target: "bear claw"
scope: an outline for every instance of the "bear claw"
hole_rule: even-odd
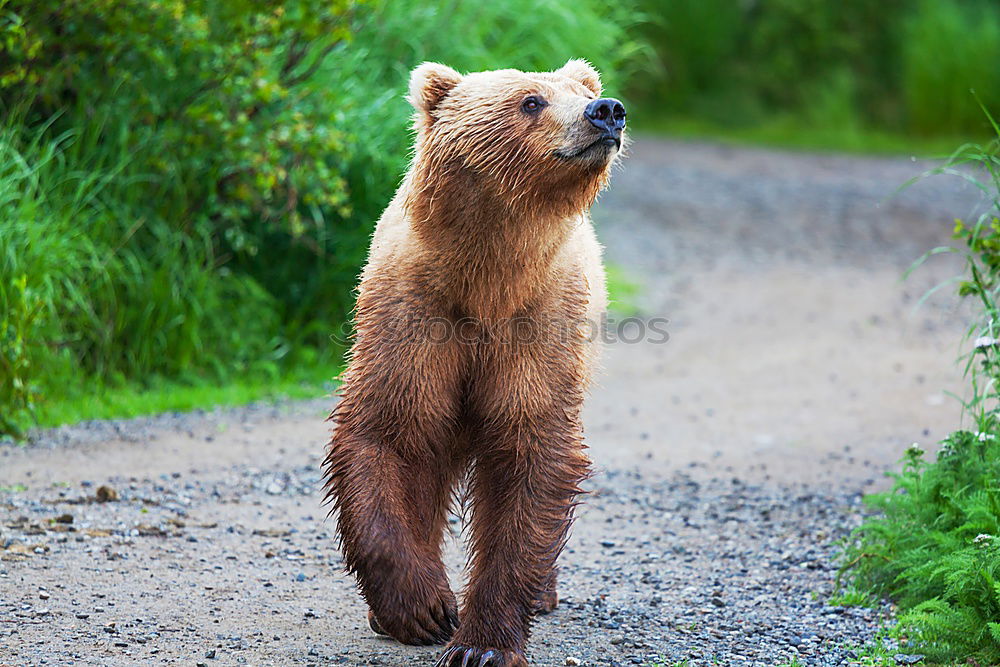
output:
[[[437,662],[435,667],[526,667],[527,663],[524,659],[522,654],[496,649],[482,649],[459,645],[448,648]]]
[[[493,664],[494,657],[498,657],[494,650],[488,650],[478,655],[480,651],[474,648],[467,648],[459,646],[448,649],[439,660],[436,667],[499,667],[499,663]],[[461,663],[455,663],[459,656],[463,657]],[[477,664],[476,660],[477,656],[479,659]]]
[[[381,636],[388,636],[388,633],[384,631],[378,622],[375,616],[373,611],[369,610],[368,613],[368,621],[370,629],[375,633]]]

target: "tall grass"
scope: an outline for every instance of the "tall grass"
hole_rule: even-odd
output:
[[[0,295],[0,363],[5,376],[0,396],[3,429],[12,433],[41,402],[81,389],[89,382],[112,382],[156,376],[229,378],[238,373],[262,369],[273,356],[279,325],[270,297],[251,280],[218,267],[210,239],[204,230],[181,230],[143,210],[133,208],[129,192],[140,175],[131,174],[128,158],[116,155],[114,147],[82,153],[77,145],[88,140],[70,132],[48,139],[44,128],[29,131],[11,125],[0,129]]]
[[[0,40],[10,47],[1,54],[0,104],[0,435],[21,432],[38,413],[51,422],[57,405],[84,396],[119,396],[107,388],[162,389],[166,383],[281,383],[309,369],[329,366],[342,351],[329,339],[349,314],[352,293],[373,225],[402,175],[409,157],[411,111],[404,99],[409,70],[424,60],[439,60],[466,71],[504,67],[550,70],[571,58],[587,57],[602,69],[611,91],[626,77],[644,51],[627,30],[639,18],[627,2],[610,7],[595,0],[487,3],[470,0],[436,3],[378,0],[361,4],[299,0],[271,13],[213,4],[81,1],[68,3],[25,0],[0,17]],[[296,66],[285,67],[305,44],[313,44]],[[303,7],[325,12],[321,23],[310,19]],[[108,415],[103,405],[94,404],[92,414]]]
[[[712,124],[724,130],[770,126],[775,117],[792,120],[801,128],[815,128],[820,134],[835,130],[851,136],[868,129],[910,136],[939,136],[987,139],[990,132],[969,89],[973,87],[988,106],[995,106],[1000,99],[1000,7],[992,0],[765,0],[744,3],[733,0],[638,0],[647,20],[639,30],[649,39],[660,63],[633,81],[633,94],[645,104],[639,120],[667,113],[672,117]]]
[[[921,134],[948,133],[975,130],[982,136],[988,129],[988,125],[970,89],[974,91],[988,108],[1000,108],[1000,4],[986,0],[973,0],[965,2],[943,2],[939,0],[920,0],[915,11],[905,22],[902,43],[902,86],[908,125]]]

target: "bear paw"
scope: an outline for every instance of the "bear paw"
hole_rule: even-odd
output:
[[[448,648],[437,662],[435,667],[527,667],[528,663],[523,653],[516,651],[507,651],[499,649],[467,647],[467,646],[456,645]]]
[[[412,645],[427,645],[447,643],[458,626],[457,604],[453,594],[447,591],[421,605],[411,604],[405,605],[405,609],[391,607],[377,613],[373,610],[369,610],[368,615],[369,626],[375,633],[391,637],[402,643]]]

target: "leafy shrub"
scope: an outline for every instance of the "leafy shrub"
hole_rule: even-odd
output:
[[[959,170],[988,194],[992,206],[972,224],[957,222],[954,234],[965,249],[941,248],[934,252],[963,252],[967,272],[960,283],[959,294],[974,299],[979,315],[969,331],[973,349],[966,358],[966,371],[972,385],[972,396],[964,406],[978,427],[976,431],[957,431],[946,439],[933,462],[926,461],[921,450],[915,446],[908,451],[892,490],[866,499],[881,514],[868,520],[854,532],[845,554],[844,573],[849,573],[857,590],[868,590],[897,600],[901,613],[897,631],[934,660],[974,660],[989,664],[1000,664],[1000,384],[1000,305],[1000,127],[991,146],[965,146],[941,172],[961,164],[978,164],[990,178],[989,182],[975,181],[975,176]]]
[[[63,395],[78,388],[88,378],[118,381],[124,378],[219,376],[264,370],[273,357],[280,328],[269,296],[249,279],[216,267],[212,246],[203,232],[178,230],[161,219],[144,217],[129,208],[120,190],[131,184],[118,180],[123,168],[107,167],[95,159],[88,163],[70,163],[66,154],[74,139],[68,135],[46,143],[25,143],[10,129],[0,133],[0,207],[5,213],[0,225],[0,369],[4,377],[0,398],[3,432],[17,433],[34,406],[49,394]]]
[[[771,121],[778,114],[791,115],[811,126],[867,126],[921,134],[989,136],[970,88],[975,88],[988,107],[998,104],[1000,68],[1000,8],[991,0],[843,0],[837,3],[826,0],[638,0],[647,20],[641,29],[655,49],[660,65],[634,81],[634,93],[651,109],[668,109],[675,114],[692,115],[725,126],[750,126]]]
[[[646,20],[640,28],[658,58],[660,67],[654,70],[655,75],[642,77],[635,84],[643,98],[675,109],[694,103],[699,96],[717,92],[726,85],[726,71],[732,67],[733,58],[738,50],[744,17],[739,0],[659,0],[643,2]]]
[[[1000,10],[1000,6],[988,0],[966,0],[962,2],[942,2],[938,0],[922,0],[904,25],[902,78],[907,122],[912,129],[923,134],[939,132],[971,132],[979,137],[988,126],[970,89],[974,89],[981,100],[989,108],[1000,108]]]
[[[149,195],[168,195],[159,213],[169,213],[180,226],[194,219],[215,219],[236,245],[253,242],[240,233],[239,223],[255,216],[300,233],[304,224],[317,221],[302,214],[311,208],[345,214],[346,190],[335,168],[346,150],[342,125],[336,124],[339,100],[335,90],[305,86],[326,55],[350,37],[350,6],[346,0],[303,0],[275,5],[249,0],[219,3],[182,0],[71,0],[44,2],[32,0],[14,5],[7,17],[8,46],[0,57],[0,85],[5,96],[27,111],[29,124],[71,110],[55,127],[77,125],[83,115],[109,118],[108,131],[130,130],[126,150],[138,150],[139,168],[148,172]],[[155,135],[136,130],[147,127],[158,129]]]
[[[423,59],[438,59],[464,70],[510,67],[552,69],[571,57],[588,57],[602,68],[610,85],[636,63],[643,47],[625,31],[636,19],[628,2],[609,8],[595,0],[491,3],[461,0],[445,5],[412,1],[294,0],[290,2],[178,0],[0,0],[0,436],[24,428],[35,406],[105,383],[144,385],[163,378],[225,380],[272,377],[295,366],[329,363],[340,353],[328,338],[348,317],[354,287],[373,225],[406,167],[410,110],[403,98],[409,70]]]

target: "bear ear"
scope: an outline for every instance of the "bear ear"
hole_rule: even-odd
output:
[[[571,59],[565,65],[555,72],[556,73],[575,80],[581,83],[599,97],[602,92],[602,86],[599,73],[588,61],[581,59]]]
[[[410,77],[408,100],[417,111],[430,115],[453,88],[461,81],[462,77],[457,71],[440,63],[424,62],[413,70]]]

